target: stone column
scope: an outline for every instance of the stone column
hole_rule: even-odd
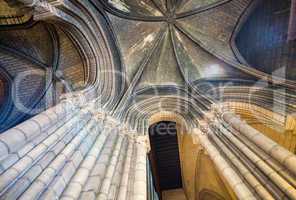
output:
[[[146,160],[148,148],[147,140],[147,136],[137,136],[136,141],[136,154],[135,173],[134,181],[133,186],[133,200],[146,200],[147,198],[147,180],[146,174],[147,176],[146,167]]]
[[[134,145],[133,141],[130,141],[127,152],[126,159],[124,166],[123,172],[120,184],[118,195],[117,199],[120,200],[125,200],[127,199],[127,195],[129,179],[130,171],[131,167],[131,163],[133,150]]]
[[[268,154],[270,154],[272,157],[283,165],[290,171],[295,175],[296,175],[296,156],[292,153],[281,146],[258,131],[240,119],[234,114],[230,112],[225,112],[221,114],[223,120],[227,123],[254,143]]]
[[[213,139],[215,142],[219,147],[225,154],[228,159],[232,162],[234,166],[238,169],[239,173],[244,175],[244,179],[250,184],[261,198],[265,200],[270,200],[274,199],[273,197],[265,188],[257,179],[245,165],[236,157],[234,153],[229,150],[229,146],[228,148],[222,141],[220,141],[218,137],[213,137]]]
[[[296,191],[292,185],[287,181],[279,174],[267,163],[260,156],[253,152],[250,148],[237,138],[235,137],[236,135],[228,131],[220,124],[213,125],[218,128],[221,133],[216,133],[219,134],[219,135],[215,135],[213,136],[214,140],[221,135],[226,138],[229,142],[239,149],[250,161],[255,166],[254,170],[258,169],[264,173],[266,178],[267,177],[268,177],[274,185],[275,185],[289,197],[292,199],[296,199]],[[248,174],[243,173],[244,178]],[[268,182],[264,185],[268,185],[269,183]],[[215,143],[219,144],[219,141]]]
[[[270,194],[273,198],[278,199],[287,198],[292,199],[296,199],[296,186],[295,179],[293,175],[295,171],[295,155],[261,133],[246,123],[233,113],[222,107],[217,107],[212,110],[215,111],[204,114],[204,126],[207,126],[206,130],[214,134],[209,134],[210,139],[216,147],[218,147],[223,154],[232,165],[253,188],[257,185],[255,189],[261,198],[266,198]]]
[[[0,161],[4,160],[10,155],[14,154],[18,154],[18,151],[33,139],[38,136],[47,132],[50,128],[57,127],[65,122],[72,117],[72,114],[75,114],[80,109],[70,101],[64,101],[57,105],[47,110],[24,122],[20,124],[15,127],[8,130],[0,135]]]
[[[296,115],[295,114],[289,115],[286,117],[285,128],[286,133],[291,137],[287,138],[289,140],[290,144],[290,151],[292,151],[295,155],[296,153]]]
[[[194,133],[198,138],[200,143],[209,155],[215,164],[217,168],[224,177],[228,182],[231,187],[234,191],[238,198],[241,199],[247,200],[256,199],[252,192],[249,189],[245,184],[244,182],[228,163],[222,156],[216,148],[209,140],[206,134],[212,134],[206,129],[205,128],[203,133],[200,129],[194,129]]]

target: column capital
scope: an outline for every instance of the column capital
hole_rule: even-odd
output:
[[[204,119],[200,119],[199,121],[198,119],[199,125],[199,126],[198,130],[202,132],[206,132],[208,130],[209,126],[209,125],[208,121]]]
[[[215,103],[211,105],[211,109],[213,113],[217,114],[221,114],[227,110],[227,109],[223,103]]]

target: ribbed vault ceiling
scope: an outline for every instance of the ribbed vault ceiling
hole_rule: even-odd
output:
[[[121,57],[121,64],[126,82],[127,89],[112,112],[118,117],[129,122],[133,128],[137,127],[139,131],[145,130],[145,126],[141,121],[145,121],[154,113],[162,111],[172,111],[184,117],[194,119],[210,108],[211,104],[218,99],[224,98],[224,93],[219,91],[219,95],[207,95],[205,88],[212,90],[217,87],[227,88],[231,85],[236,85],[231,88],[249,87],[259,82],[272,82],[278,80],[277,83],[293,88],[295,87],[294,82],[274,77],[261,71],[259,67],[254,67],[242,62],[240,53],[236,47],[235,39],[241,28],[256,6],[256,0],[96,0],[99,9],[103,6],[109,25],[114,35],[116,45]],[[229,99],[240,98],[241,94],[237,95],[230,93]],[[244,97],[238,101],[248,101],[248,97]]]
[[[229,1],[207,0],[197,0],[183,1],[171,0],[167,1],[163,0],[109,0],[107,1],[102,1],[107,11],[114,32],[117,37],[117,43],[122,55],[122,60],[126,70],[127,83],[136,82],[135,90],[153,86],[173,85],[178,86],[184,86],[188,83],[190,85],[197,80],[206,79],[230,79],[234,78],[247,79],[252,79],[246,72],[239,69],[239,67],[230,64],[238,62],[231,48],[231,42],[237,22],[242,14],[247,8],[252,0],[235,0]]]

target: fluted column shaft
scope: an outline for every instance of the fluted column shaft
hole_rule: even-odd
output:
[[[204,120],[200,120],[200,126],[205,128],[214,134],[209,134],[209,137],[215,146],[221,150],[226,158],[244,179],[248,182],[248,186],[256,191],[260,198],[277,199],[281,199],[285,198],[292,199],[296,199],[295,176],[295,163],[292,162],[295,157],[296,156],[249,125],[227,109],[219,106],[204,115]]]
[[[125,200],[127,199],[127,195],[128,187],[129,177],[131,165],[132,155],[134,143],[130,142],[127,152],[126,160],[124,166],[122,177],[120,185],[120,188],[118,194],[118,200]]]
[[[133,186],[133,200],[146,200],[147,198],[147,185],[146,174],[147,176],[146,169],[146,164],[147,148],[146,137],[144,136],[138,136],[136,144],[136,154],[135,173],[134,181]]]
[[[110,116],[100,110],[96,106],[96,100],[86,104],[79,102],[66,101],[57,105],[58,111],[51,109],[23,123],[0,136],[0,150],[3,155],[0,160],[0,199],[61,199],[65,200],[88,199],[124,199],[131,198],[136,200],[141,199],[146,199],[146,155],[147,151],[145,138],[139,137],[133,132]],[[22,139],[25,133],[32,134],[27,140]],[[19,132],[19,127],[23,128],[24,134]]]
[[[246,200],[256,199],[255,197],[249,189],[244,183],[244,182],[232,168],[222,156],[216,148],[209,140],[206,134],[210,134],[207,131],[203,132],[199,129],[195,129],[194,132],[199,141],[210,157],[213,161],[220,172],[228,182],[236,194],[239,199]]]
[[[221,149],[224,152],[227,157],[227,159],[231,160],[233,164],[234,164],[241,174],[244,174],[244,177],[246,180],[252,187],[262,199],[267,200],[271,200],[275,199],[273,197],[263,186],[250,171],[247,167],[243,165],[237,157],[228,149],[226,145],[221,142],[218,137],[212,137],[215,142]]]
[[[295,175],[296,175],[296,156],[292,153],[281,146],[258,131],[249,125],[245,122],[239,119],[235,114],[228,112],[223,112],[222,115],[223,120],[233,127],[234,128],[241,133],[251,141],[266,152],[266,153],[271,155],[272,157],[283,165],[290,171]]]
[[[65,122],[71,115],[75,113],[78,109],[72,102],[65,101],[52,108],[49,109],[26,121],[18,125],[17,126],[6,131],[0,135],[0,162],[9,156],[9,155],[16,154],[19,158],[23,152],[18,151],[34,138],[39,135],[46,132],[53,127],[57,127]],[[25,151],[30,151],[29,146]]]
[[[296,199],[296,192],[295,188],[282,177],[271,167],[250,149],[239,140],[233,135],[226,130],[221,124],[215,126],[222,132],[224,136],[250,159],[252,163],[254,163],[257,167],[259,169],[268,177],[288,196],[292,199]]]

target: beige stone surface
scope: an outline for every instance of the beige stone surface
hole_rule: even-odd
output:
[[[176,189],[174,190],[167,190],[162,192],[162,194],[163,200],[187,200],[187,199],[183,190],[184,189]]]

